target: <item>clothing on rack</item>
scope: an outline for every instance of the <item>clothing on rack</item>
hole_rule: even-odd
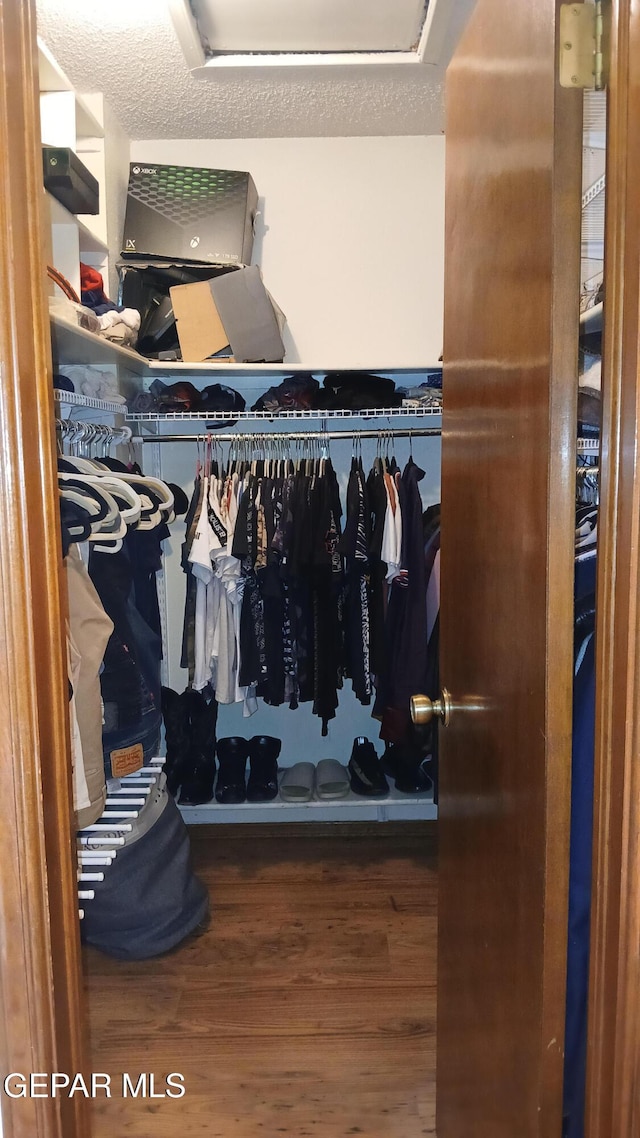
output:
[[[156,576],[161,564],[161,547],[173,517],[174,495],[166,483],[142,475],[140,468],[102,455],[99,461],[88,456],[88,443],[120,441],[131,432],[92,424],[59,424],[60,433],[74,439],[73,454],[59,457],[62,536],[69,600],[69,636],[70,714],[74,767],[74,788],[78,827],[85,830],[83,842],[92,842],[85,828],[100,820],[100,840],[110,835],[121,848],[114,865],[85,901],[82,939],[119,958],[144,959],[172,949],[207,917],[208,893],[191,871],[188,833],[178,810],[166,791],[164,774],[160,774],[138,816],[121,831],[118,827],[119,814],[105,810],[106,782],[135,772],[158,753],[161,721],[161,635]]]
[[[385,771],[395,779],[396,788],[412,793],[431,789],[436,804],[438,800],[438,749],[439,737],[437,725],[433,720],[428,726],[415,727],[402,707],[394,709],[386,708],[382,715],[381,735],[387,742],[383,763]],[[440,694],[439,674],[440,545],[440,504],[429,506],[422,516],[422,536],[423,546],[426,612],[426,665],[422,685],[419,690],[435,700]]]
[[[182,654],[193,686],[200,691],[210,685],[219,703],[243,702],[246,715],[257,709],[256,695],[275,706],[313,700],[314,708],[325,724],[335,713],[340,666],[338,612],[343,566],[336,552],[341,512],[336,478],[327,459],[319,471],[295,470],[289,461],[279,465],[239,463],[224,470],[210,460],[196,476],[181,564],[188,577]]]
[[[387,555],[388,609],[386,623],[385,666],[378,679],[376,703],[374,713],[382,722],[381,736],[388,742],[406,743],[411,735],[410,700],[415,693],[425,691],[427,672],[428,637],[427,624],[427,583],[425,564],[422,507],[419,484],[425,474],[410,458],[402,474],[397,471],[385,479],[390,499],[387,521],[393,514],[393,496],[396,496],[395,514],[401,517],[401,529],[396,521],[395,543],[392,538],[386,547],[383,540],[383,559],[385,547],[393,553]]]
[[[230,451],[227,464],[213,457],[213,440],[208,443],[204,465],[198,466],[182,550],[182,566],[187,578],[181,659],[196,690],[210,689],[219,703],[243,703],[245,716],[257,709],[257,697],[274,706],[311,702],[326,735],[328,722],[336,715],[339,691],[347,679],[361,704],[370,705],[377,688],[376,708],[383,721],[397,719],[396,733],[404,738],[410,727],[410,697],[426,684],[428,647],[427,592],[420,483],[423,473],[410,458],[402,473],[392,456],[378,457],[367,476],[360,457],[353,457],[348,481],[344,524],[337,477],[325,447],[293,460],[282,437],[252,435],[251,454],[264,453],[264,458],[248,460],[238,437],[238,452]]]
[[[72,677],[73,695],[72,728],[77,724],[78,735],[72,730],[72,736],[79,739],[79,746],[74,746],[76,784],[82,769],[86,790],[84,802],[76,793],[77,825],[79,829],[96,821],[104,809],[106,797],[102,742],[102,708],[99,676],[105,651],[113,630],[113,624],[103,607],[76,545],[72,544],[68,550],[65,562],[69,611],[69,638],[70,650],[76,662]]]
[[[138,749],[139,765],[157,754],[161,726],[160,691],[161,638],[147,622],[135,604],[133,551],[127,537],[123,543],[123,548],[114,554],[90,552],[89,573],[106,612],[113,623],[113,631],[105,651],[101,682],[104,717],[102,741],[106,779],[117,778],[122,771],[118,766],[123,752]]]
[[[440,504],[428,507],[423,516],[424,549],[426,588],[427,657],[424,692],[434,701],[440,696],[439,661],[440,596],[440,544],[441,540],[440,521]],[[421,767],[431,780],[433,785],[434,802],[438,803],[438,762],[439,734],[437,722],[433,721],[425,728],[412,730],[413,737],[419,744],[421,756]]]
[[[187,596],[185,610],[182,657],[184,666],[188,667],[190,683],[200,692],[211,685],[220,703],[244,702],[247,715],[254,709],[254,694],[249,684],[243,690],[240,683],[240,667],[241,609],[244,586],[239,559],[233,555],[232,545],[239,504],[239,480],[234,476],[226,485],[211,471],[196,476],[194,491],[186,519],[187,531],[182,552],[182,566],[187,576]]]
[[[165,520],[172,515],[173,494],[162,482],[142,477],[141,472],[103,454],[100,461],[75,453],[58,459],[64,551],[69,595],[69,652],[72,669],[71,727],[77,768],[82,757],[84,780],[76,777],[78,824],[83,827],[97,819],[105,804],[105,778],[115,777],[139,758],[139,765],[157,751],[160,725],[160,663],[162,654],[156,576],[161,560],[161,542],[170,534]],[[85,448],[89,440],[121,439],[127,431],[86,424],[61,425],[62,432],[74,438],[76,453],[80,445],[78,425],[83,433]]]
[[[371,626],[370,616],[371,602],[371,581],[369,573],[369,554],[371,538],[371,515],[366,484],[361,460],[353,459],[347,490],[347,509],[345,530],[338,549],[344,554],[344,614],[345,670],[347,676],[351,679],[354,693],[361,703],[367,705],[371,701],[372,685],[370,648]]]

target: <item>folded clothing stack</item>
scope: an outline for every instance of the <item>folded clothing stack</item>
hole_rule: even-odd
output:
[[[430,380],[425,383],[405,389],[403,395],[403,406],[408,407],[414,406],[421,407],[442,408],[443,395],[441,387],[433,387]]]
[[[276,415],[283,411],[295,411],[315,409],[318,404],[320,385],[311,373],[301,373],[287,377],[277,386],[272,386],[262,395],[252,407],[252,411],[270,412]]]
[[[252,407],[252,411],[267,411],[276,415],[284,411],[299,410],[348,410],[355,411],[396,407],[402,404],[403,396],[391,379],[365,372],[327,372],[322,389],[312,373],[303,373],[286,377],[280,385],[269,388]]]
[[[364,372],[356,371],[352,372],[333,372],[326,375],[324,381],[324,389],[321,393],[319,407],[324,410],[359,410],[397,407],[402,405],[402,394],[396,390],[394,381],[389,378]]]
[[[140,314],[137,310],[116,305],[105,295],[103,277],[96,269],[81,262],[80,266],[81,278],[81,293],[82,305],[92,311],[97,319],[99,333],[112,342],[119,343],[124,346],[135,347],[140,327]]]
[[[212,384],[200,391],[189,381],[181,381],[168,385],[158,378],[150,385],[149,392],[138,392],[130,402],[129,409],[134,414],[156,413],[160,414],[202,412],[239,412],[245,409],[246,403],[242,396],[235,390],[222,384]]]
[[[117,379],[113,374],[91,365],[64,365],[64,374],[57,374],[54,378],[54,388],[70,391],[90,397],[124,405],[127,400],[119,394]]]

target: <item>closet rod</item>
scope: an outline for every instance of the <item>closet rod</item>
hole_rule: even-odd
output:
[[[174,434],[133,436],[131,441],[147,443],[191,441],[202,441],[209,437],[214,441],[229,442],[255,441],[263,439],[305,441],[312,439],[321,441],[346,439],[350,440],[366,438],[376,439],[395,438],[409,438],[441,435],[441,428],[417,428],[413,429],[399,428],[383,428],[376,430],[293,432],[279,432],[267,433],[263,432],[234,434],[229,433],[219,434],[214,430],[202,432],[198,434]]]

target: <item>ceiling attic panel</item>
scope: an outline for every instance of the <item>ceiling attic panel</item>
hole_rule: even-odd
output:
[[[418,41],[426,13],[425,0],[396,0],[391,4],[386,0],[192,0],[192,6],[201,33],[215,52],[292,52],[411,51]]]

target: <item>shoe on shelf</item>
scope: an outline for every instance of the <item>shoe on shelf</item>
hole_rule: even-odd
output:
[[[302,804],[310,802],[313,796],[316,768],[313,763],[306,761],[301,761],[285,769],[280,784],[280,797],[283,802]]]
[[[364,737],[357,737],[354,742],[348,766],[351,788],[358,795],[370,797],[383,797],[388,793],[389,787],[379,758],[372,743]]]
[[[433,790],[433,782],[428,773],[428,767],[431,761],[430,756],[424,756],[419,749],[401,744],[388,744],[382,758],[382,763],[385,773],[394,780],[395,786],[400,793],[407,794],[425,793]]]
[[[229,805],[243,803],[246,799],[246,785],[245,776],[247,759],[249,754],[249,745],[246,739],[239,737],[229,737],[218,740],[217,749],[219,768],[215,794],[216,799],[219,803]]]
[[[321,801],[330,801],[345,798],[349,793],[351,788],[349,774],[345,766],[334,759],[323,759],[318,762],[315,772],[315,797]]]
[[[168,792],[175,797],[180,787],[189,757],[189,719],[188,706],[184,692],[180,694],[169,688],[161,687],[161,707],[165,730],[166,756],[164,767]]]
[[[249,740],[248,746],[249,750],[250,770],[246,795],[248,802],[267,802],[275,799],[278,793],[278,773],[277,760],[281,750],[281,740],[277,738],[268,736],[256,736]]]
[[[179,804],[196,806],[207,803],[212,800],[216,768],[215,758],[216,740],[216,729],[218,705],[214,698],[208,703],[200,692],[189,689],[185,694],[189,716],[189,733],[190,743],[187,762],[182,778]]]

